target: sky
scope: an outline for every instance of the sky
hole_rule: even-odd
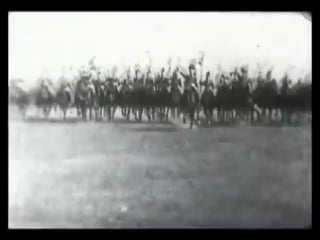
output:
[[[106,69],[118,66],[117,74],[121,77],[124,69],[138,63],[143,67],[152,59],[152,65],[155,71],[166,65],[168,58],[172,56],[172,64],[176,65],[180,56],[181,65],[187,67],[191,59],[199,57],[202,50],[205,54],[203,71],[210,71],[213,75],[217,73],[218,63],[224,71],[229,71],[235,67],[245,64],[249,65],[249,75],[257,75],[257,62],[265,73],[273,65],[273,76],[280,79],[286,71],[295,80],[311,71],[311,53],[312,47],[311,36],[311,22],[298,13],[232,12],[67,12],[9,12],[9,79],[16,77],[22,78],[31,83],[45,73],[52,78],[56,79],[61,76],[63,67],[68,68],[72,66],[76,69],[83,65],[87,65],[90,58],[96,55],[96,64],[102,66]]]

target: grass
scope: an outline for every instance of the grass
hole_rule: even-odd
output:
[[[73,228],[84,227],[97,228],[101,227],[124,228],[139,227],[143,228],[172,227],[212,227],[221,228],[305,227],[311,225],[311,129],[306,127],[234,127],[200,128],[191,132],[186,129],[178,129],[169,124],[135,124],[115,122],[111,123],[86,123],[60,124],[44,123],[40,124],[31,122],[26,123],[10,122],[9,127],[9,227],[60,227]]]

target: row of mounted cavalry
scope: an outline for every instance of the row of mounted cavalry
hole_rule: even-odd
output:
[[[149,121],[159,120],[166,121],[170,118],[175,119],[182,118],[184,122],[189,118],[191,128],[195,121],[203,121],[207,123],[222,122],[231,122],[237,120],[242,120],[252,123],[263,121],[277,121],[284,124],[289,124],[293,122],[293,116],[300,116],[300,121],[311,121],[311,96],[312,86],[311,81],[305,81],[299,80],[293,84],[286,74],[279,82],[272,78],[271,69],[263,77],[261,73],[255,78],[250,78],[245,68],[228,73],[217,74],[215,83],[209,80],[211,72],[207,72],[204,80],[197,80],[196,68],[190,64],[188,73],[181,71],[177,66],[172,73],[170,68],[166,74],[163,67],[159,73],[152,76],[150,70],[145,72],[136,69],[133,79],[129,75],[120,81],[117,77],[105,77],[99,72],[93,77],[88,70],[80,72],[79,78],[68,81],[62,78],[59,84],[54,84],[48,79],[42,79],[41,83],[35,89],[25,90],[19,86],[19,79],[13,79],[9,88],[10,100],[18,106],[24,116],[28,107],[33,104],[42,110],[44,116],[48,117],[51,111],[61,111],[63,119],[67,119],[69,109],[76,109],[78,117],[84,120],[92,119],[97,121],[105,119],[113,120],[116,110],[120,109],[122,116],[128,120],[132,118],[137,121],[141,121],[144,114]]]

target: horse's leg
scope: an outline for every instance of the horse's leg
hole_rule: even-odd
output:
[[[249,106],[247,112],[248,116],[247,114],[248,123],[251,125],[253,121],[253,111],[252,107]]]
[[[207,107],[203,107],[203,111],[205,123],[207,124],[208,122],[208,116]]]
[[[126,106],[125,107],[125,117],[128,121],[129,120],[130,108]]]
[[[151,110],[149,106],[147,107],[146,108],[146,112],[148,119],[149,123],[151,120]]]
[[[184,111],[182,111],[183,124],[186,124],[186,112]]]
[[[81,105],[78,107],[80,107],[81,115],[83,120],[86,120],[86,111],[85,106]]]
[[[135,122],[137,120],[136,109],[137,108],[133,106],[132,108],[132,112],[134,116]]]
[[[46,116],[46,107],[43,107],[42,112],[43,118],[47,117]]]
[[[212,106],[210,109],[210,124],[212,124],[214,119],[214,109]]]
[[[165,107],[162,107],[161,110],[161,121],[163,121],[165,117]]]
[[[124,118],[125,115],[124,114],[124,109],[125,108],[121,107],[121,114]]]
[[[108,116],[108,121],[112,120],[113,118],[113,106],[112,105],[108,105],[108,114],[107,112]]]
[[[152,105],[149,109],[149,111],[150,119],[154,120],[154,108]]]
[[[129,120],[129,108],[125,106],[124,107],[125,118],[128,120]]]
[[[161,122],[162,120],[163,113],[163,109],[161,106],[159,109],[159,116]]]
[[[117,112],[118,108],[118,106],[116,104],[114,107],[113,120],[116,112]]]
[[[229,120],[229,110],[228,107],[225,111],[225,119],[227,123]]]
[[[167,112],[166,110],[166,121],[168,121],[169,117],[169,113],[170,107],[168,105],[166,108]]]
[[[80,117],[81,113],[81,110],[79,105],[76,105],[77,116]]]
[[[265,114],[265,110],[263,106],[262,109],[261,113],[259,117],[259,122],[260,124],[263,120]]]
[[[63,115],[63,119],[66,120],[66,118],[67,108],[64,108]]]
[[[107,110],[105,104],[102,108],[102,113],[103,111],[102,115],[102,119],[105,119],[106,118],[106,114]]]
[[[199,121],[200,119],[200,108],[198,105],[196,108],[196,120]]]
[[[113,117],[113,112],[114,108],[111,104],[109,107],[109,121],[112,121]]]
[[[194,116],[195,118],[194,114],[195,115],[196,110],[191,110],[190,115],[190,128],[189,129],[191,130],[193,126]]]
[[[24,107],[22,107],[22,109],[20,111],[22,115],[22,119],[25,120],[26,120],[26,111]]]
[[[217,107],[216,110],[216,122],[219,122],[220,118],[220,114],[219,107]]]
[[[221,118],[220,116],[221,122],[225,122],[225,109],[224,108],[220,110],[220,112]]]
[[[93,119],[92,112],[92,107],[90,104],[89,109],[89,119],[92,120]]]
[[[45,110],[45,118],[47,119],[49,115],[49,107],[46,107]]]
[[[164,117],[167,122],[168,118],[168,115],[169,111],[168,110],[169,108],[168,107],[164,107]]]
[[[150,122],[152,118],[153,120],[154,116],[152,116],[153,114],[153,108],[152,107],[148,107],[147,113],[148,115],[148,119]]]
[[[268,117],[268,124],[271,124],[272,120],[272,115],[273,111],[272,107],[269,107],[268,112],[269,116]]]
[[[110,108],[110,120],[112,121],[114,118],[115,109],[114,105],[111,105]]]
[[[282,124],[284,124],[284,126],[287,122],[287,110],[288,109],[284,108],[282,110],[281,116],[282,114]]]
[[[213,108],[210,106],[208,110],[209,117],[208,115],[209,119],[209,123],[211,126],[213,119]]]
[[[142,120],[143,108],[141,105],[139,108],[139,122],[143,121]]]
[[[275,109],[275,121],[278,122],[279,116],[279,110],[277,106]]]
[[[109,122],[111,118],[111,108],[108,104],[107,109],[107,118]]]
[[[180,113],[181,115],[180,109],[177,105],[175,108],[174,106],[175,117],[176,119],[180,118]]]

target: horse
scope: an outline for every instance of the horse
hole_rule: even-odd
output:
[[[92,105],[94,97],[93,95],[93,91],[91,87],[89,87],[89,83],[83,79],[82,79],[80,80],[79,80],[76,86],[76,97],[75,95],[76,106],[79,110],[83,120],[87,120],[87,109],[91,110],[93,105],[93,103]],[[90,115],[93,113],[90,110]],[[93,117],[91,116],[90,116],[90,118]]]
[[[193,87],[188,87],[184,90],[183,97],[183,103],[182,105],[184,113],[184,118],[183,122],[185,123],[185,116],[186,114],[189,115],[190,119],[190,124],[189,128],[190,130],[192,129],[195,118],[195,114],[197,109],[199,105],[199,95],[197,90]]]
[[[148,121],[154,120],[155,118],[155,93],[156,93],[154,84],[152,83],[154,82],[149,82],[146,84],[145,91],[144,105],[146,109],[147,118],[148,116]]]
[[[118,91],[115,85],[115,84],[111,81],[107,83],[106,90],[106,96],[105,94],[106,100],[106,110],[107,116],[109,121],[114,119],[114,115],[117,107],[117,99]]]
[[[178,84],[177,83],[173,83],[170,90],[170,101],[171,115],[174,119],[179,116],[179,109],[181,106],[181,102],[182,96],[181,89],[180,89]]]
[[[157,85],[155,97],[156,99],[156,104],[158,108],[158,112],[159,120],[162,121],[165,117],[167,121],[168,120],[169,108],[168,108],[170,96],[169,95],[168,86],[168,82],[165,80],[161,80],[163,81],[159,81]]]
[[[125,81],[122,85],[119,95],[120,100],[119,104],[121,108],[121,112],[123,117],[125,117],[128,121],[130,118],[130,110],[132,106],[132,97],[133,93],[132,90],[127,82]]]
[[[137,80],[134,82],[132,95],[133,109],[132,109],[134,114],[135,120],[142,121],[142,117],[144,101],[145,97],[145,89],[141,80],[142,79],[138,80]]]
[[[281,123],[284,124],[290,124],[291,122],[292,106],[292,90],[289,85],[289,81],[288,83],[287,79],[284,79],[281,84],[279,88],[278,103],[280,109],[281,115]]]
[[[206,120],[207,123],[212,120],[213,114],[213,113],[214,95],[212,91],[209,87],[208,83],[206,83],[205,86],[205,88],[202,94],[201,95],[200,101],[200,105],[203,109],[203,110]]]
[[[235,116],[236,118],[241,120],[252,121],[253,119],[253,113],[255,110],[253,102],[251,96],[251,90],[249,81],[245,80],[240,80],[233,82],[232,87],[232,113],[235,110],[236,115]]]
[[[36,106],[41,109],[41,107],[45,118],[48,118],[49,115],[53,105],[55,98],[53,93],[50,88],[48,84],[42,83],[36,94]]]
[[[9,101],[16,105],[18,108],[18,110],[24,121],[26,118],[26,112],[31,100],[31,98],[30,93],[26,90],[17,85],[14,84],[9,90]]]
[[[107,101],[106,90],[106,86],[104,82],[99,81],[95,81],[94,83],[95,93],[95,104],[94,106],[96,114],[96,120],[102,120],[103,118],[103,113],[105,113],[104,109],[105,111]]]
[[[225,122],[226,121],[228,116],[227,114],[229,113],[229,118],[230,116],[230,112],[232,109],[234,104],[232,103],[234,102],[233,100],[232,89],[230,85],[223,80],[219,86],[217,88],[217,92],[215,100],[216,100],[217,112],[217,116],[219,121]]]
[[[62,111],[63,115],[63,119],[66,120],[66,116],[68,108],[71,106],[72,102],[71,91],[70,86],[61,86],[61,87],[58,91],[56,95],[55,101],[59,107]]]

